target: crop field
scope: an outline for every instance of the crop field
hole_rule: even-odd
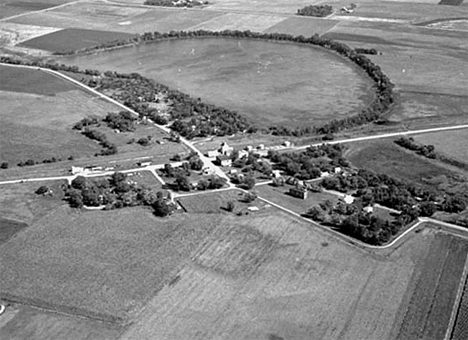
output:
[[[66,159],[70,156],[79,157],[89,155],[93,155],[102,149],[98,144],[71,130],[74,123],[89,115],[104,116],[111,111],[117,111],[114,105],[97,98],[77,88],[70,83],[42,71],[28,69],[0,66],[0,77],[2,81],[0,87],[0,102],[2,109],[0,131],[0,162],[8,162],[12,166],[21,161],[32,159],[39,162],[52,157]]]
[[[107,42],[115,40],[120,40],[132,38],[134,35],[125,33],[117,32],[102,31],[83,29],[65,29],[28,40],[20,44],[20,46],[25,47],[44,50],[52,52],[82,49],[98,45]]]
[[[0,214],[1,218],[18,222],[30,224],[37,221],[48,214],[52,210],[61,205],[64,205],[62,192],[60,186],[67,183],[64,181],[42,181],[37,182],[28,182],[16,184],[4,184],[0,185]],[[53,196],[41,196],[34,193],[43,184],[52,190],[54,194]]]
[[[56,210],[38,223],[31,226],[0,248],[0,271],[2,275],[0,279],[1,292],[0,297],[58,311],[90,317],[114,323],[126,322],[138,314],[148,298],[156,294],[186,260],[203,239],[218,225],[220,219],[212,215],[208,218],[203,215],[175,215],[169,219],[158,219],[148,210],[141,208],[128,209],[106,212],[97,211],[89,212],[74,211],[67,207],[63,207]]]
[[[454,173],[450,170],[444,167],[415,154],[393,143],[393,139],[379,141],[355,143],[348,152],[347,157],[354,166],[367,169],[402,179],[421,183],[425,183],[424,179],[429,179],[444,175],[450,178]]]
[[[249,40],[204,38],[172,41],[163,41],[140,46],[136,48],[128,48],[87,55],[58,58],[62,62],[83,68],[100,69],[113,69],[120,72],[136,72],[211,103],[235,110],[260,126],[275,124],[293,127],[324,123],[336,118],[342,118],[354,114],[365,106],[370,99],[370,80],[345,60],[325,50],[303,45]]]
[[[0,19],[29,12],[42,10],[73,1],[74,0],[42,0],[39,2],[32,0],[27,1],[17,0],[0,0]]]
[[[432,241],[430,250],[427,257],[415,273],[415,278],[416,286],[408,302],[408,307],[403,319],[397,339],[399,340],[414,339],[443,339],[445,335],[453,307],[455,299],[467,257],[468,245],[466,241],[452,236],[440,234]]]
[[[458,311],[457,312],[456,320],[453,328],[451,340],[463,340],[468,338],[468,279],[464,285],[464,291],[463,291]]]
[[[409,239],[399,248],[384,258],[341,243],[330,242],[330,238],[319,231],[282,213],[269,210],[247,217],[225,216],[222,223],[200,245],[191,262],[177,273],[171,284],[166,286],[151,300],[138,320],[123,334],[122,339],[150,339],[157,333],[159,339],[363,339],[391,339],[393,321],[398,317],[405,292],[411,285],[410,281],[416,264],[426,256],[427,246],[434,237],[433,232],[421,233]]]
[[[284,17],[272,15],[241,14],[238,13],[229,13],[212,19],[196,26],[191,27],[192,30],[197,30],[199,29],[216,31],[229,29],[230,30],[250,30],[256,32],[260,32],[284,20]]]
[[[13,46],[27,40],[31,39],[60,30],[59,28],[50,27],[44,26],[40,26],[26,25],[4,22],[0,22],[0,47],[7,46]]]
[[[267,185],[256,186],[254,191],[257,191],[259,196],[293,211],[299,214],[304,214],[307,210],[313,206],[317,205],[326,200],[330,200],[334,203],[338,202],[339,197],[335,195],[328,193],[324,192],[316,193],[309,192],[307,199],[303,200],[292,196],[288,194],[289,189],[293,186],[286,185],[282,187],[276,187],[267,184]]]
[[[314,18],[306,18],[298,16],[299,17],[290,17],[264,30],[264,32],[276,32],[288,34],[295,36],[302,35],[306,37],[309,37],[315,34],[321,35],[329,30],[335,26],[339,21],[333,20],[329,20]]]
[[[441,132],[425,134],[415,136],[415,140],[420,143],[434,145],[436,152],[443,154],[447,157],[455,159],[462,162],[468,162],[468,135],[467,130],[454,130],[456,131],[445,132]]]
[[[265,0],[252,1],[242,0],[213,0],[207,8],[213,10],[231,11],[229,10],[237,11],[262,12],[262,13],[295,14],[298,9],[308,5],[312,5],[317,3],[324,2],[321,0],[309,0],[311,1],[301,0],[293,2],[287,2],[279,0],[273,0],[269,1]]]
[[[8,307],[6,311],[2,316],[2,322],[0,325],[0,338],[4,339],[27,340],[33,339],[38,340],[89,339],[111,340],[115,340],[122,331],[119,327],[88,319],[82,318],[76,318],[59,314],[48,312],[25,306],[13,306]]]

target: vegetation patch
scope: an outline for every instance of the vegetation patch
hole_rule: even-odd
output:
[[[297,11],[297,15],[305,16],[320,17],[324,17],[328,16],[333,13],[333,7],[329,5],[310,5],[298,10]]]
[[[4,243],[5,242],[15,235],[15,234],[28,226],[26,223],[21,222],[7,219],[4,218],[0,218],[0,244]]]
[[[78,50],[89,48],[96,45],[114,41],[130,39],[136,35],[127,33],[84,29],[72,28],[69,28],[44,35],[22,42],[19,46],[30,48],[39,49],[61,54],[68,53]]]
[[[194,0],[175,0],[177,1],[169,0],[147,0],[143,3],[146,5],[158,6],[173,7],[188,7],[190,8],[196,6],[200,6],[208,4],[208,1]]]

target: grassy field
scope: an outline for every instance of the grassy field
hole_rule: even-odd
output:
[[[192,30],[196,30],[200,29],[207,30],[225,30],[227,29],[232,30],[250,30],[255,32],[259,32],[265,30],[274,25],[284,20],[284,17],[280,16],[270,15],[244,14],[238,13],[227,13],[227,14],[217,17],[195,26],[191,27]]]
[[[432,133],[415,136],[415,140],[420,143],[425,144],[429,144],[434,145],[436,152],[442,154],[447,157],[463,162],[467,162],[468,158],[468,150],[467,146],[468,140],[468,135],[467,130],[455,130],[457,131],[444,132]]]
[[[60,186],[66,183],[65,181],[45,181],[43,182],[28,182],[16,184],[4,184],[0,185],[0,216],[5,219],[21,222],[29,224],[36,222],[58,206],[66,204],[62,201],[63,197]],[[40,196],[34,193],[42,184],[53,190],[54,196]]]
[[[2,322],[0,325],[0,338],[4,339],[27,340],[33,339],[39,340],[88,339],[115,340],[123,330],[118,327],[87,319],[81,318],[75,318],[59,314],[48,312],[25,306],[13,306],[8,307],[6,312],[2,316]]]
[[[322,49],[302,45],[249,40],[204,38],[198,39],[159,42],[132,48],[111,51],[90,55],[60,58],[61,62],[78,65],[83,68],[112,69],[122,72],[137,72],[211,103],[235,110],[261,126],[276,124],[294,127],[327,122],[333,119],[349,116],[362,109],[370,98],[371,81],[352,65],[335,55]]]
[[[464,240],[447,235],[440,234],[436,236],[432,242],[428,256],[414,274],[414,282],[418,282],[408,302],[408,307],[403,319],[397,339],[399,340],[414,339],[443,339],[445,335],[465,263],[468,250],[468,244]]]
[[[419,183],[425,183],[424,179],[429,179],[441,176],[451,177],[456,173],[433,161],[428,160],[404,149],[393,142],[393,138],[384,140],[358,143],[352,145],[351,149],[347,152],[347,157],[354,166],[371,170],[382,173],[405,180],[413,181]]]
[[[85,29],[65,29],[25,41],[19,45],[23,47],[45,50],[52,52],[72,50],[77,50],[98,45],[115,40],[122,40],[131,38],[135,35],[119,32],[102,31]]]
[[[105,116],[110,110],[116,110],[115,106],[99,99],[94,100],[93,96],[77,88],[70,83],[42,71],[4,66],[0,66],[0,77],[2,81],[0,87],[0,103],[2,107],[0,131],[0,161],[9,163],[12,167],[19,162],[31,159],[38,162],[55,157],[56,159],[92,155],[100,150],[100,146],[71,130],[72,125],[82,118],[90,115]]]
[[[234,214],[240,212],[246,212],[247,207],[254,206],[264,209],[265,205],[262,201],[258,200],[248,203],[241,202],[245,193],[238,190],[230,190],[219,192],[198,194],[196,195],[178,198],[176,200],[183,209],[185,211],[189,213],[207,213],[214,214],[219,213]],[[233,201],[235,204],[235,208],[233,212],[229,212],[225,209],[229,201]]]
[[[338,202],[339,197],[335,195],[324,192],[319,193],[315,193],[309,192],[308,198],[304,200],[294,197],[288,194],[289,190],[293,186],[286,185],[282,187],[275,187],[271,185],[262,185],[260,186],[256,186],[255,189],[258,193],[259,196],[282,206],[295,212],[299,214],[303,214],[310,208],[317,205],[326,200],[330,200],[334,203]]]
[[[242,0],[213,0],[208,7],[208,9],[227,11],[242,11],[268,13],[295,14],[298,9],[308,5],[310,5],[322,2],[321,0],[301,0],[293,2],[287,2],[279,0],[273,0],[269,1],[265,0],[252,1]]]
[[[463,293],[457,313],[456,319],[452,333],[451,340],[463,340],[468,338],[468,279],[465,283]]]
[[[150,301],[141,317],[123,334],[122,339],[151,339],[157,331],[159,339],[377,339],[391,339],[393,322],[401,312],[400,308],[405,292],[409,287],[415,264],[426,256],[427,248],[434,236],[431,232],[421,233],[411,238],[388,256],[382,257],[339,243],[333,242],[321,232],[280,212],[266,211],[249,217],[226,216],[221,224],[200,246],[189,264],[178,272],[172,284],[166,286]]]
[[[149,210],[138,208],[107,212],[88,212],[72,211],[68,206],[56,210],[38,223],[30,227],[0,248],[1,297],[63,312],[95,318],[116,323],[126,322],[139,313],[147,300],[159,291],[169,280],[174,272],[188,260],[191,253],[199,244],[219,223],[219,219],[211,214],[209,218],[203,215],[179,215],[166,219],[159,219],[153,216]]]

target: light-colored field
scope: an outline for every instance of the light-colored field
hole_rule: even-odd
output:
[[[141,316],[124,335],[122,339],[152,339],[156,333],[159,339],[379,339],[391,339],[392,327],[410,280],[416,259],[426,256],[425,248],[432,238],[432,234],[420,235],[411,239],[387,257],[373,256],[363,251],[334,242],[308,225],[291,219],[281,213],[268,212],[244,219],[237,217],[226,217],[223,223],[202,244],[191,263],[178,272],[173,284],[165,286],[150,302]]]
[[[199,29],[216,31],[229,30],[250,30],[256,32],[260,32],[284,20],[284,17],[271,15],[240,14],[236,13],[229,13],[215,18],[214,18],[203,23],[189,28],[192,30],[197,30]]]
[[[212,0],[208,6],[208,9],[234,11],[247,11],[251,13],[272,13],[291,14],[295,14],[297,10],[306,6],[322,2],[324,0],[302,0],[291,2],[287,1],[275,0],[267,1],[269,0],[258,0],[254,1],[242,0]]]
[[[74,1],[75,0],[50,0],[32,1],[10,0],[0,0],[0,19],[1,19],[16,15],[20,15],[25,13],[43,10],[49,8],[59,5]]]
[[[468,31],[468,20],[447,20],[449,21],[435,22],[437,23],[428,24],[427,27],[429,27],[439,29],[459,30]]]
[[[306,45],[265,41],[249,39],[215,38],[202,38],[161,41],[141,46],[97,53],[92,55],[74,56],[58,59],[62,62],[86,68],[106,70],[111,69],[124,73],[136,72],[201,99],[206,102],[237,111],[259,126],[282,125],[293,127],[308,125],[316,125],[355,114],[366,105],[372,92],[370,79],[354,66],[344,59],[324,49]]]
[[[9,46],[17,44],[27,40],[31,39],[60,30],[59,28],[42,26],[25,25],[12,23],[8,22],[0,22],[0,46]]]
[[[0,264],[0,298],[6,298],[54,310],[96,318],[112,322],[125,322],[138,315],[145,302],[159,291],[171,278],[174,272],[188,260],[190,255],[212,229],[219,225],[217,216],[207,218],[203,215],[179,215],[166,219],[160,219],[153,216],[150,210],[137,208],[106,212],[80,212],[67,207],[63,207],[54,211],[37,223],[27,228],[0,248],[0,256],[2,260]]]
[[[420,143],[434,145],[436,152],[441,153],[446,156],[457,160],[463,162],[468,162],[468,130],[459,130],[457,131],[432,133],[415,136],[415,140]]]
[[[309,37],[315,34],[319,34],[320,35],[326,32],[335,26],[339,22],[335,20],[328,20],[309,17],[304,17],[298,16],[296,17],[291,17],[284,20],[264,30],[264,32],[276,32],[288,34],[295,36],[302,35],[306,37]]]

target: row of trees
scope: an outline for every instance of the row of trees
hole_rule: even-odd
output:
[[[88,138],[98,141],[99,143],[103,148],[100,153],[97,153],[96,156],[101,155],[109,155],[116,154],[118,151],[116,144],[109,142],[106,135],[102,132],[95,130],[87,128],[85,128],[81,133]]]
[[[435,147],[432,145],[426,145],[415,142],[413,137],[402,137],[394,141],[396,144],[404,148],[414,151],[419,154],[423,156],[429,158],[434,159],[436,158]]]

